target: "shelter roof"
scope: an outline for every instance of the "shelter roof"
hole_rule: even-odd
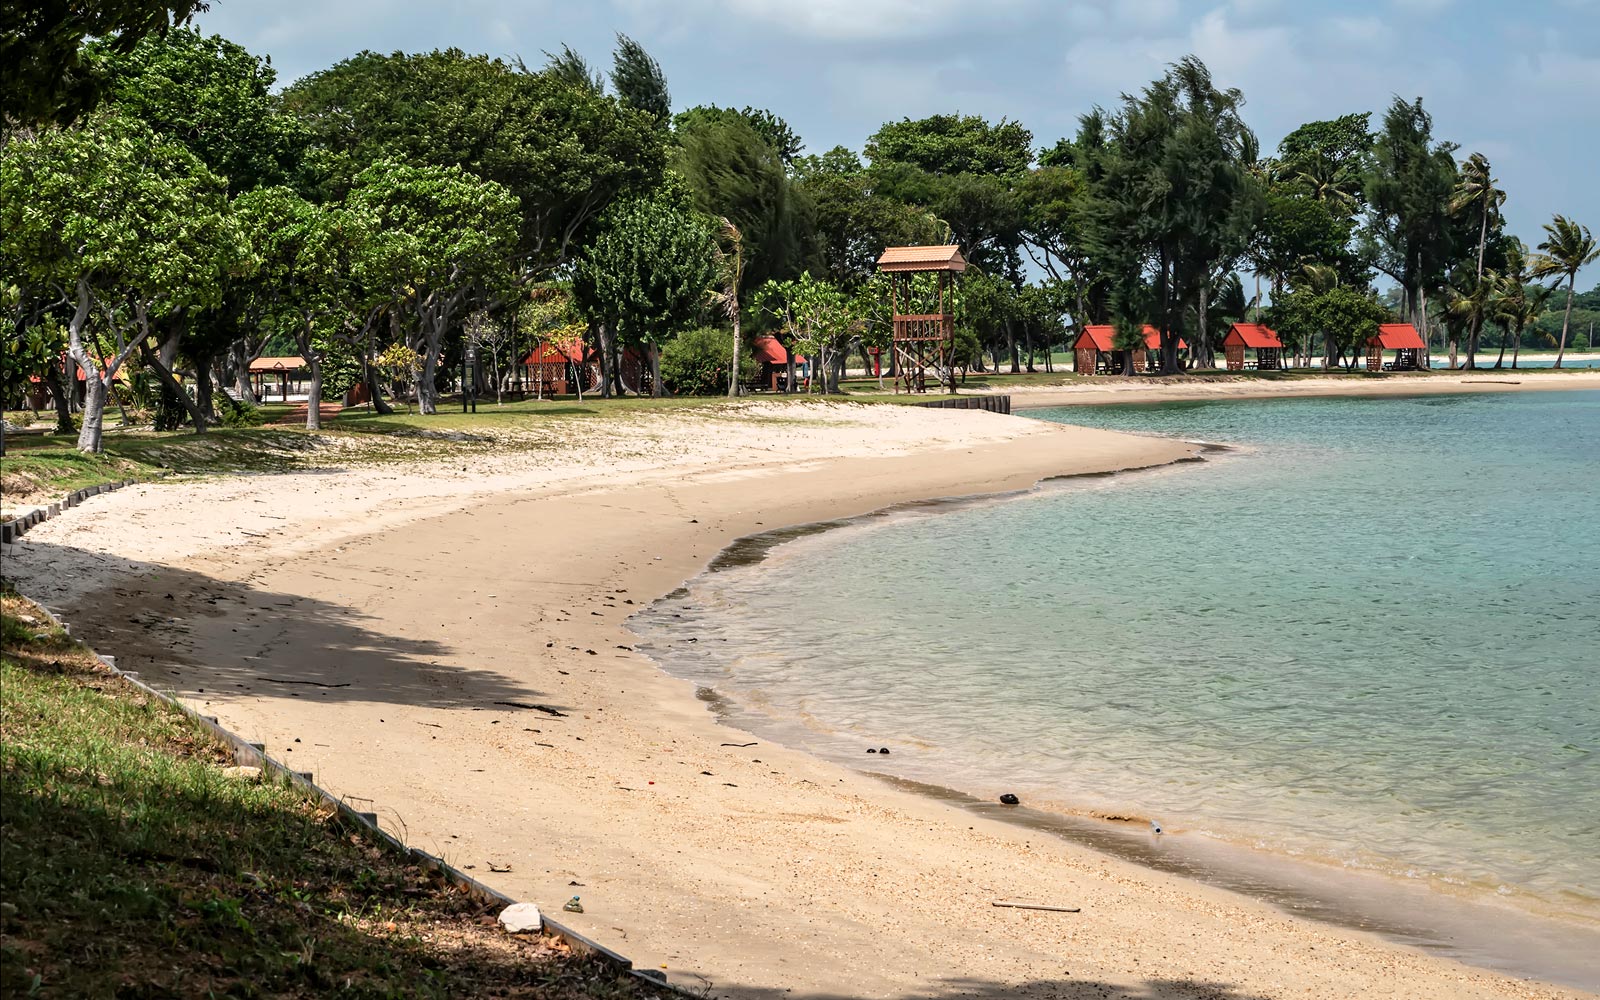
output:
[[[789,357],[787,350],[776,338],[770,335],[762,335],[753,339],[751,343],[752,350],[758,362],[776,365],[787,365]],[[806,359],[802,356],[796,355],[796,363],[804,363]]]
[[[1277,332],[1264,324],[1246,323],[1233,323],[1223,341],[1224,346],[1239,344],[1250,349],[1267,349],[1272,348],[1281,349],[1283,345]]]
[[[961,253],[958,245],[887,247],[878,260],[878,270],[892,272],[921,271],[941,271],[964,272],[968,264]]]
[[[1369,346],[1378,346],[1386,350],[1411,349],[1425,349],[1426,345],[1413,325],[1408,323],[1380,324],[1378,334],[1367,341]]]
[[[1074,343],[1074,349],[1081,347],[1092,347],[1096,350],[1108,352],[1115,350],[1114,344],[1115,332],[1114,325],[1085,325],[1082,333]],[[1146,324],[1143,329],[1146,347],[1152,351],[1160,348],[1160,332],[1154,326]],[[1180,338],[1178,347],[1186,350],[1187,343]]]
[[[250,373],[270,373],[284,371],[293,371],[306,368],[307,364],[303,357],[297,356],[268,357],[264,356],[256,359],[249,367]]]
[[[521,363],[525,365],[537,365],[564,364],[570,362],[577,363],[581,361],[577,349],[570,347],[564,349],[549,343],[541,343]]]

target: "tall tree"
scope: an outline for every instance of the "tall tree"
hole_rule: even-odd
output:
[[[794,164],[793,187],[804,200],[823,274],[842,287],[858,289],[873,277],[878,257],[886,246],[932,244],[941,240],[943,227],[927,208],[885,197],[878,189],[875,179],[852,150],[837,146],[823,154],[799,157]]]
[[[695,208],[713,218],[726,218],[734,223],[743,235],[751,286],[773,278],[787,278],[803,268],[802,228],[789,178],[777,151],[741,117],[708,116],[689,121],[678,134],[679,147],[671,160],[676,173],[683,178]]]
[[[1455,144],[1433,141],[1431,115],[1423,108],[1421,98],[1412,103],[1396,97],[1386,113],[1375,146],[1372,166],[1366,174],[1365,191],[1369,205],[1366,234],[1375,266],[1395,280],[1402,290],[1402,313],[1426,336],[1428,331],[1426,289],[1440,285],[1453,251],[1449,206],[1456,184]]]
[[[373,235],[362,254],[364,275],[369,284],[387,287],[409,322],[410,347],[423,359],[417,391],[419,412],[433,414],[437,407],[436,379],[446,334],[455,329],[475,301],[505,293],[496,283],[506,281],[518,226],[517,201],[502,185],[476,177],[457,167],[425,167],[386,160],[373,164],[358,176],[347,203]]]
[[[597,70],[592,69],[584,57],[569,46],[564,44],[559,54],[546,53],[547,61],[544,73],[565,84],[586,90],[595,95],[603,95],[605,87],[603,75]]]
[[[581,311],[602,330],[601,349],[614,366],[621,345],[635,345],[646,354],[651,367],[653,395],[660,395],[659,362],[661,344],[695,322],[704,307],[707,291],[716,280],[714,230],[705,217],[693,209],[685,192],[670,184],[653,197],[628,199],[607,212],[600,233],[578,261],[574,270],[573,293]]]
[[[30,139],[12,139],[0,156],[0,238],[6,243],[1,257],[23,263],[25,280],[52,289],[73,304],[67,337],[70,354],[84,374],[87,392],[78,449],[94,453],[103,449],[103,423],[108,387],[128,358],[149,340],[160,320],[178,311],[209,306],[217,300],[225,272],[247,270],[253,265],[240,231],[227,210],[223,183],[183,146],[157,137],[141,121],[102,115],[73,130],[48,130]]]
[[[1492,221],[1498,221],[1499,213],[1506,196],[1504,191],[1496,187],[1489,162],[1483,154],[1474,151],[1462,165],[1457,186],[1450,202],[1450,210],[1456,214],[1476,216],[1479,222],[1475,287],[1484,285],[1484,265]],[[1470,312],[1470,327],[1466,368],[1476,369],[1475,359],[1481,322],[1486,313],[1485,308],[1473,308]],[[1488,290],[1484,289],[1469,301],[1486,300]]]
[[[718,229],[715,259],[715,282],[711,294],[713,308],[724,315],[730,322],[732,330],[732,348],[728,392],[730,398],[738,396],[741,365],[741,310],[740,299],[744,282],[744,248],[742,235],[738,227],[726,218],[722,218]]]
[[[101,55],[105,52],[127,53],[146,36],[166,34],[172,27],[186,25],[195,13],[209,9],[204,0],[98,0],[94,2],[62,2],[58,0],[22,0],[0,7],[0,125],[7,139],[19,128],[69,123],[94,109],[103,91],[104,79]],[[103,46],[93,50],[85,48],[85,39],[100,39]]]
[[[1512,369],[1517,368],[1523,331],[1543,314],[1551,292],[1549,288],[1532,284],[1533,279],[1529,272],[1527,247],[1519,239],[1513,238],[1507,250],[1505,267],[1495,276],[1495,286],[1491,304],[1492,313],[1506,328],[1508,336],[1502,339],[1499,353],[1494,367],[1499,370],[1504,365],[1506,341],[1510,340],[1513,346]]]
[[[1588,228],[1558,213],[1550,223],[1545,224],[1546,239],[1538,245],[1539,254],[1533,259],[1530,274],[1535,279],[1564,276],[1567,284],[1567,297],[1557,357],[1552,367],[1562,368],[1572,312],[1576,275],[1578,271],[1600,258],[1600,247]]]
[[[747,125],[772,147],[786,167],[792,165],[804,148],[804,143],[784,119],[767,110],[747,106],[741,110],[703,105],[698,105],[677,114],[674,118],[674,129],[680,132],[715,121],[738,120]]]
[[[638,42],[626,35],[618,33],[611,79],[612,85],[623,102],[649,116],[657,125],[664,125],[671,116],[670,94],[664,74],[659,64]]]

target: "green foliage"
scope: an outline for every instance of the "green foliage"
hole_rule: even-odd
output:
[[[654,197],[625,200],[606,214],[601,232],[576,265],[572,291],[581,311],[593,322],[607,324],[625,343],[661,345],[696,322],[715,277],[715,232],[707,219],[692,209],[685,196],[668,190]]]
[[[741,110],[710,105],[697,105],[674,116],[674,130],[680,134],[718,124],[734,121],[747,125],[773,149],[786,166],[792,165],[805,145],[785,120],[769,111],[747,106]]]
[[[1312,353],[1319,339],[1323,342],[1329,364],[1340,353],[1355,354],[1365,341],[1376,334],[1379,325],[1392,319],[1390,312],[1367,293],[1343,286],[1334,286],[1320,291],[1309,288],[1299,288],[1275,302],[1267,312],[1266,321],[1281,334],[1286,345],[1298,344]]]
[[[665,388],[674,395],[691,396],[710,396],[726,394],[732,355],[732,337],[729,331],[713,327],[695,327],[681,333],[663,348],[661,359],[661,377]],[[748,343],[741,343],[739,381],[753,377],[759,368]]]
[[[52,317],[46,317],[43,322],[35,323],[6,333],[3,345],[0,349],[0,402],[8,408],[32,388],[31,378],[44,377],[52,364],[57,364],[65,345],[65,334],[60,324]]]
[[[108,99],[118,112],[144,121],[159,135],[184,144],[212,171],[228,180],[233,194],[266,184],[287,183],[295,172],[304,130],[297,120],[278,113],[278,101],[270,92],[277,75],[268,60],[251,55],[245,48],[219,36],[207,36],[181,28],[162,38],[147,38],[123,56],[98,43],[108,71]]]
[[[1004,118],[992,125],[980,116],[964,116],[957,114],[939,114],[915,121],[908,118],[883,125],[866,143],[865,154],[874,166],[892,163],[908,165],[933,174],[950,175],[964,174],[1019,175],[1033,162],[1032,133],[1021,124]]]
[[[563,44],[560,54],[545,53],[548,61],[543,72],[566,85],[586,90],[598,96],[604,93],[605,84],[603,76],[599,71],[593,70],[585,59],[568,45]]]
[[[266,422],[267,416],[259,406],[240,400],[236,400],[225,394],[218,394],[217,402],[223,426],[237,428],[260,426]]]
[[[95,108],[104,88],[103,52],[126,53],[147,36],[165,34],[171,27],[185,25],[195,13],[209,8],[203,0],[97,0],[91,3],[21,2],[0,6],[0,124],[8,137],[19,128],[70,123]],[[102,39],[102,46],[87,50],[83,44],[86,39]]]
[[[611,82],[622,101],[647,115],[657,124],[664,124],[670,117],[670,95],[664,75],[658,62],[637,42],[624,34],[618,33]]]
[[[828,278],[846,287],[858,287],[875,273],[877,258],[885,247],[937,243],[943,236],[942,227],[926,208],[891,199],[878,190],[874,179],[854,153],[841,146],[820,155],[800,157],[794,164],[795,189],[805,200],[816,251]]]
[[[740,116],[701,115],[692,119],[678,132],[679,147],[672,161],[674,169],[684,179],[696,209],[711,217],[727,219],[740,229],[745,245],[747,278],[754,285],[771,278],[785,278],[798,272],[801,252],[799,226],[791,185],[779,153]]]
[[[620,194],[649,188],[659,180],[665,159],[664,138],[649,117],[612,99],[545,73],[527,73],[500,61],[451,49],[421,55],[363,53],[295,83],[284,93],[285,106],[305,120],[315,142],[311,152],[326,198],[342,198],[362,172],[383,159],[418,167],[456,167],[503,186],[517,200],[520,226],[518,249],[526,271],[543,274],[564,261],[593,218]]]
[[[1411,103],[1396,97],[1386,113],[1374,149],[1373,161],[1365,177],[1365,195],[1370,206],[1366,234],[1373,263],[1397,282],[1407,295],[1403,310],[1415,321],[1419,317],[1422,288],[1441,284],[1448,259],[1454,250],[1449,204],[1457,182],[1457,169],[1453,156],[1455,144],[1433,142],[1431,115],[1423,108],[1421,98]]]

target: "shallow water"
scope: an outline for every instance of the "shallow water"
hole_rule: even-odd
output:
[[[1241,449],[1199,466],[1066,482],[1017,498],[879,518],[779,545],[764,562],[708,573],[634,622],[663,665],[730,698],[745,724],[830,756],[989,797],[1005,790],[1056,811],[1159,818],[1168,830],[1498,898],[1536,912],[1600,918],[1600,533],[1600,391],[1487,395],[1196,402],[1029,411],[1031,417],[1239,445]],[[883,744],[896,752],[886,760],[863,751]]]

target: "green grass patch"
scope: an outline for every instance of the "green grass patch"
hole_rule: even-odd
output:
[[[460,891],[340,822],[332,810],[284,783],[225,776],[229,753],[178,710],[117,680],[84,648],[50,626],[36,606],[5,594],[0,655],[0,843],[5,853],[0,888],[0,995],[23,997],[221,997],[404,996],[627,997],[649,995],[638,982],[540,935],[511,938],[494,926],[491,913]]]

